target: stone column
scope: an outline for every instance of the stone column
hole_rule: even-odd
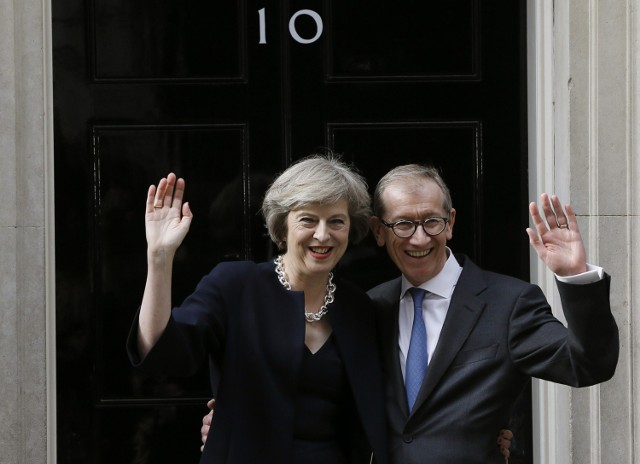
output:
[[[47,305],[54,281],[48,281],[53,249],[48,247],[53,199],[46,196],[52,161],[50,98],[50,25],[48,0],[0,0],[0,123],[0,301],[0,460],[2,464],[47,462],[47,422],[48,418],[47,397],[47,348],[53,334],[48,332]]]
[[[632,284],[640,269],[638,255],[639,240],[638,218],[640,194],[639,175],[638,62],[640,55],[638,36],[638,0],[602,0],[598,1],[571,2],[561,23],[568,29],[567,60],[568,75],[559,76],[559,85],[566,86],[566,111],[570,124],[568,132],[570,183],[573,204],[580,213],[583,231],[588,240],[587,252],[591,260],[599,263],[612,274],[611,299],[614,313],[620,328],[621,354],[617,372],[612,380],[599,386],[573,392],[571,411],[572,419],[573,463],[632,463],[638,460],[635,442],[637,414],[638,378],[635,340],[640,326],[633,316],[633,308],[640,302]]]
[[[611,300],[615,317],[620,327],[621,351],[617,372],[612,380],[601,385],[584,389],[541,386],[542,391],[549,391],[556,402],[546,423],[547,431],[569,419],[567,432],[554,435],[556,440],[569,439],[566,445],[556,442],[556,452],[537,462],[607,463],[635,463],[640,457],[636,445],[638,406],[634,398],[638,398],[637,340],[640,327],[633,316],[633,307],[640,302],[636,291],[640,270],[638,254],[640,235],[638,219],[640,198],[639,127],[639,34],[638,0],[577,0],[554,3],[553,26],[553,148],[543,155],[552,178],[538,183],[550,186],[571,202],[579,216],[581,230],[586,242],[588,260],[604,267],[612,276]],[[543,454],[548,450],[542,446],[539,453]]]

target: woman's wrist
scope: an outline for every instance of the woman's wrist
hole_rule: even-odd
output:
[[[159,249],[150,249],[150,247],[147,251],[147,261],[149,269],[154,269],[161,270],[167,267],[171,268],[175,254],[175,250]]]

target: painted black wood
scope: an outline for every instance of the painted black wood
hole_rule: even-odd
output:
[[[387,0],[255,2],[250,1],[53,0],[56,209],[58,460],[62,463],[145,463],[196,462],[199,454],[199,427],[209,393],[206,367],[193,379],[151,378],[130,369],[123,343],[141,296],[145,277],[144,200],[148,186],[171,170],[187,179],[187,195],[196,216],[191,231],[176,259],[174,300],[179,303],[212,266],[223,260],[266,259],[274,254],[258,212],[262,194],[274,175],[294,160],[316,150],[333,149],[358,166],[372,185],[391,166],[408,162],[428,162],[440,166],[451,188],[458,215],[452,247],[485,267],[528,279],[526,138],[524,1],[391,2]],[[366,288],[396,273],[386,256],[370,239],[350,250],[340,272]],[[531,462],[529,400],[526,395],[513,424],[519,442],[514,452],[522,462]]]

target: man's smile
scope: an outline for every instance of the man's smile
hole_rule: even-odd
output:
[[[409,250],[405,251],[406,254],[414,258],[421,258],[426,256],[430,254],[433,249],[434,248],[431,248],[427,250]]]

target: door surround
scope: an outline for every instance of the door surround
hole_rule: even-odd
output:
[[[532,201],[537,199],[542,192],[554,192],[567,203],[570,199],[568,132],[565,122],[569,113],[567,89],[559,83],[568,81],[562,77],[569,74],[564,66],[568,61],[567,56],[569,52],[568,7],[561,2],[546,2],[542,0],[527,1],[527,72],[529,196]],[[534,379],[532,387],[533,452],[535,463],[571,463],[571,437],[570,387]],[[553,276],[540,261],[534,250],[530,249],[530,280],[541,287],[553,309],[561,307]],[[563,320],[562,311],[555,315]]]
[[[555,151],[559,141],[569,141],[564,121],[556,116],[567,114],[567,98],[562,98],[559,76],[563,75],[562,63],[569,50],[568,31],[563,35],[554,30],[554,24],[568,25],[568,7],[550,2],[535,0],[527,2],[527,64],[529,156],[529,172],[530,198],[536,198],[542,191],[553,191],[568,199],[569,161],[568,150],[561,150],[557,157]],[[47,438],[47,463],[56,463],[56,348],[55,325],[55,215],[53,203],[54,194],[53,105],[51,14],[50,2],[42,1],[42,11],[31,10],[26,13],[41,21],[45,63],[36,63],[44,68],[43,86],[45,94],[42,111],[45,116],[42,167],[45,187],[44,202],[46,232],[43,252],[46,264],[44,285],[46,318]],[[569,409],[570,389],[558,385],[535,381],[533,388],[533,420],[534,454],[536,463],[571,462],[570,413]],[[542,287],[552,304],[557,302],[553,277],[539,267],[537,257],[531,256],[531,280]]]

